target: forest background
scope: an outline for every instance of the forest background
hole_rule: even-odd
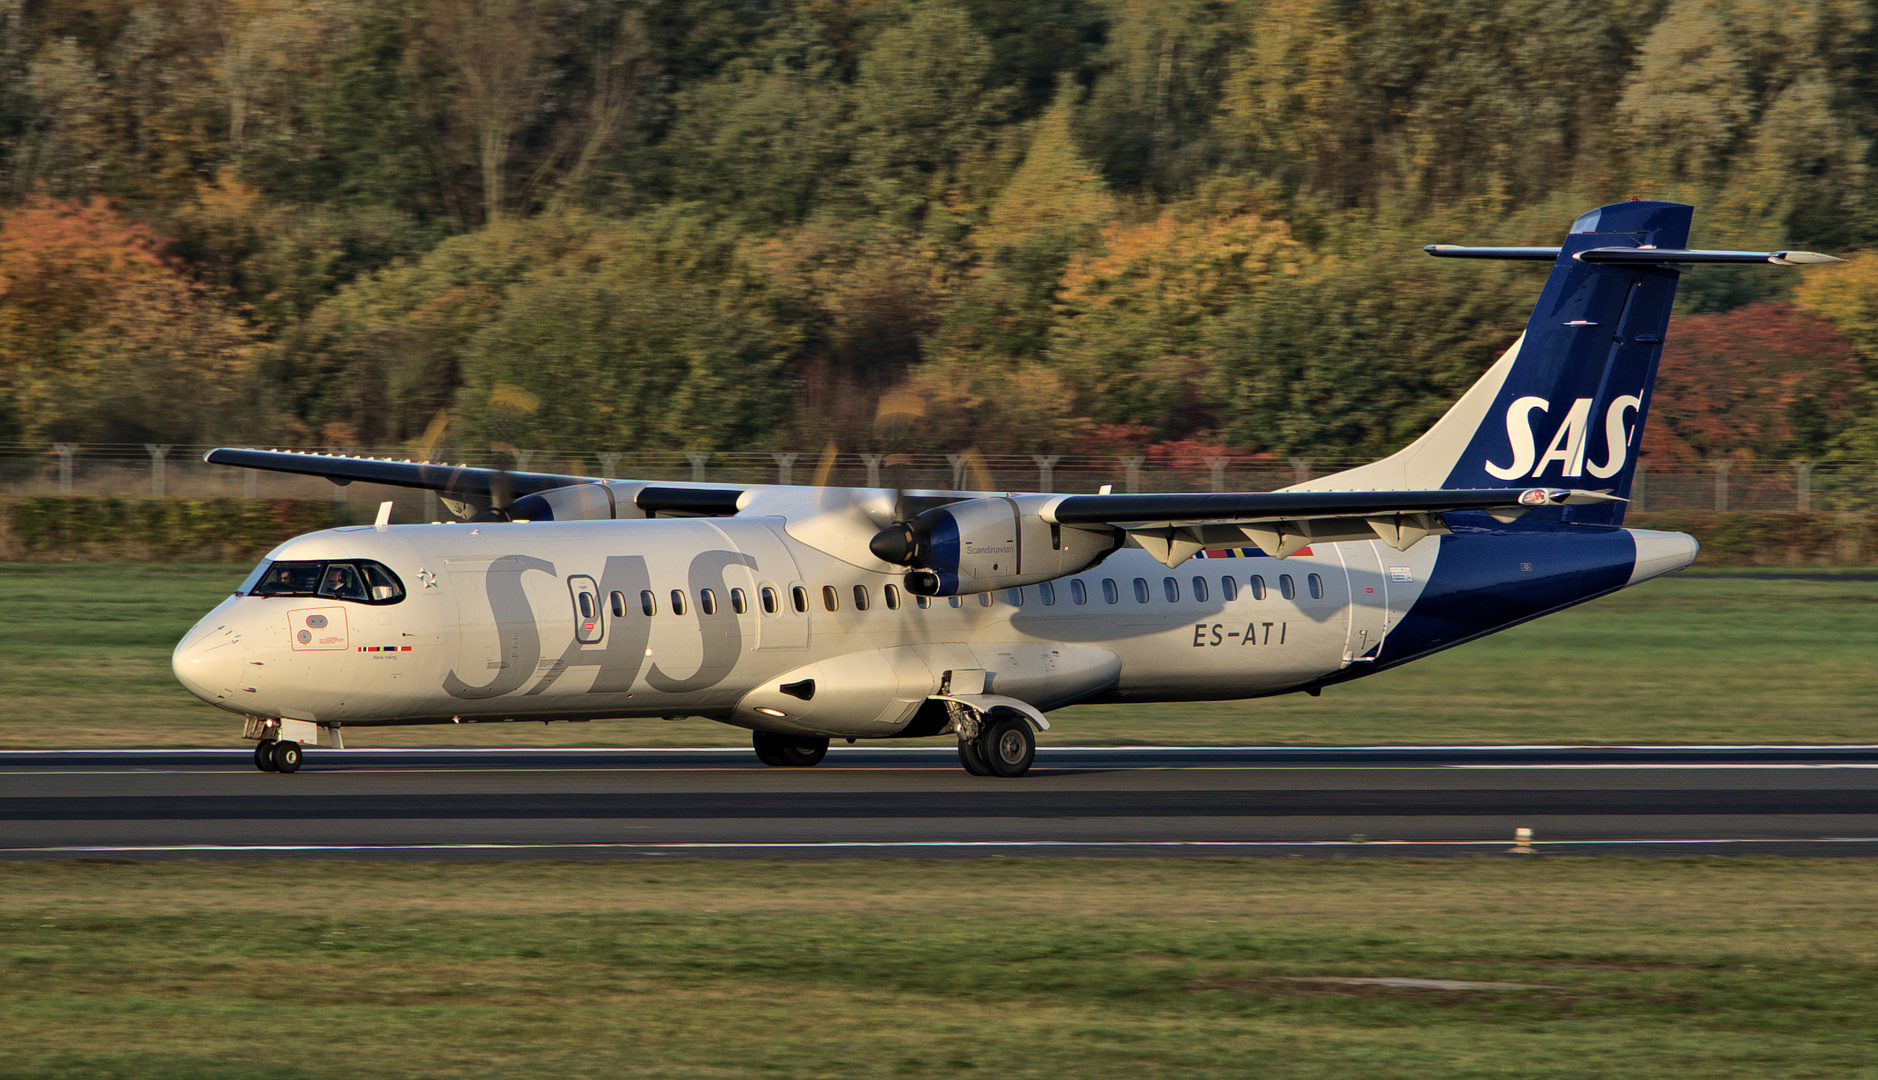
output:
[[[1147,455],[1161,463],[1266,455],[1369,456],[1393,451],[1432,421],[1520,331],[1544,268],[1430,261],[1418,248],[1430,242],[1555,244],[1578,212],[1629,195],[1696,204],[1695,246],[1822,250],[1850,258],[1844,267],[1804,272],[1701,269],[1684,278],[1645,449],[1652,464],[1878,460],[1878,90],[1871,5],[1851,0],[927,0],[0,0],[0,443],[214,443],[381,448],[493,444],[592,451],[862,449]]]

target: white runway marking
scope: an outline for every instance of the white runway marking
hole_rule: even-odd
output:
[[[238,845],[234,844],[86,846],[0,848],[6,854],[77,854],[304,853],[463,851],[830,851],[855,850],[1016,849],[1261,849],[1405,847],[1508,847],[1509,840],[1502,838],[1471,840],[1172,841],[940,841],[706,842],[634,843],[478,843],[442,844]],[[1878,837],[1746,838],[1689,839],[1596,839],[1533,841],[1535,849],[1601,846],[1706,846],[1762,844],[1878,844]]]

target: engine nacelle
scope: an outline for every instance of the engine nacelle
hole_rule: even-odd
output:
[[[1063,526],[1047,521],[1041,511],[1062,496],[1033,495],[974,499],[936,507],[907,522],[895,524],[875,535],[869,549],[884,561],[915,568],[905,578],[906,588],[917,595],[946,596],[979,593],[1048,581],[1089,568],[1120,547],[1125,537],[1121,530],[1098,526]]]

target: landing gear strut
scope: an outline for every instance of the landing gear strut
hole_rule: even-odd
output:
[[[766,765],[780,767],[811,767],[821,762],[827,753],[829,739],[820,737],[791,735],[757,731],[753,735],[753,747],[760,760]]]
[[[1035,738],[1026,718],[1007,712],[993,712],[979,727],[975,736],[961,739],[959,743],[959,755],[962,766],[972,775],[1011,777],[1022,776],[1030,769],[1035,753]]]

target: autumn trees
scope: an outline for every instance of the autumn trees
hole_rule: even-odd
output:
[[[455,444],[523,441],[572,448],[799,448],[891,438],[910,448],[1056,453],[1158,444],[1328,458],[1385,452],[1417,432],[1519,332],[1538,282],[1531,267],[1441,265],[1418,254],[1425,242],[1550,243],[1585,206],[1634,194],[1695,202],[1701,244],[1878,249],[1873,14],[1858,0],[1633,0],[1589,7],[1552,0],[1268,0],[135,0],[0,0],[0,406],[10,438],[210,440],[262,429],[281,443],[408,445],[446,414]],[[1864,327],[1878,289],[1855,267],[1795,279],[1702,269],[1685,280],[1659,405],[1658,456],[1878,456],[1870,415],[1878,378],[1878,338]],[[912,394],[924,412],[880,430],[874,404],[886,393]],[[175,409],[134,409],[136,394],[177,398]]]

